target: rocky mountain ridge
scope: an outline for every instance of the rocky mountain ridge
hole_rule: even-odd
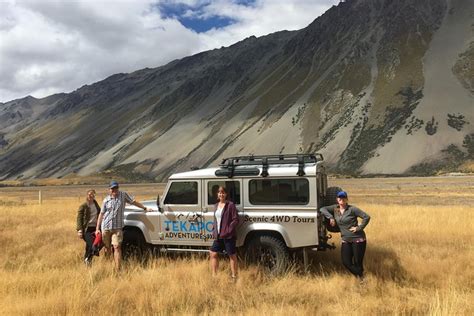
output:
[[[356,175],[383,174],[431,174],[439,170],[459,170],[474,157],[474,28],[474,2],[458,0],[350,0],[333,7],[303,30],[283,31],[258,38],[250,37],[229,47],[212,50],[174,61],[162,67],[141,70],[128,74],[116,74],[102,81],[82,87],[72,93],[55,95],[42,99],[26,98],[0,104],[0,179],[60,177],[73,173],[84,175],[110,170],[120,173],[139,174],[154,180],[162,180],[172,173],[217,163],[225,156],[272,153],[322,152],[332,172]]]

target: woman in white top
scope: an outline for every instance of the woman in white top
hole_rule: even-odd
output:
[[[230,263],[232,278],[236,278],[237,274],[236,236],[236,228],[239,221],[238,214],[235,204],[227,199],[228,195],[227,190],[221,186],[218,190],[218,201],[216,205],[214,216],[213,234],[214,240],[213,244],[210,249],[210,261],[212,272],[214,276],[217,274],[218,266],[218,254],[221,253],[226,252],[230,259]]]

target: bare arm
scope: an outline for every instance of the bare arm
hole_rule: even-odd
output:
[[[96,234],[100,234],[101,222],[102,224],[103,217],[103,213],[99,213],[98,220],[97,218]]]
[[[150,211],[152,210],[146,207],[141,203],[138,201],[133,201],[131,204],[136,206],[144,210],[145,212]]]

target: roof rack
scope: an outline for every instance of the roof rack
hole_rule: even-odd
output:
[[[262,171],[260,175],[263,177],[268,177],[268,165],[294,164],[298,164],[298,169],[297,176],[305,176],[304,165],[310,163],[314,163],[324,160],[322,154],[316,153],[314,154],[291,154],[269,155],[257,155],[241,156],[224,158],[220,164],[220,168],[215,172],[216,176],[226,176],[230,178],[236,175],[259,175],[260,172],[258,168],[247,168],[244,170],[235,170],[235,166],[262,166]]]

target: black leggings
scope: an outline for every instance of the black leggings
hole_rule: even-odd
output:
[[[343,264],[352,274],[359,277],[363,277],[363,260],[366,248],[366,241],[362,242],[343,242],[341,248],[341,256]]]

